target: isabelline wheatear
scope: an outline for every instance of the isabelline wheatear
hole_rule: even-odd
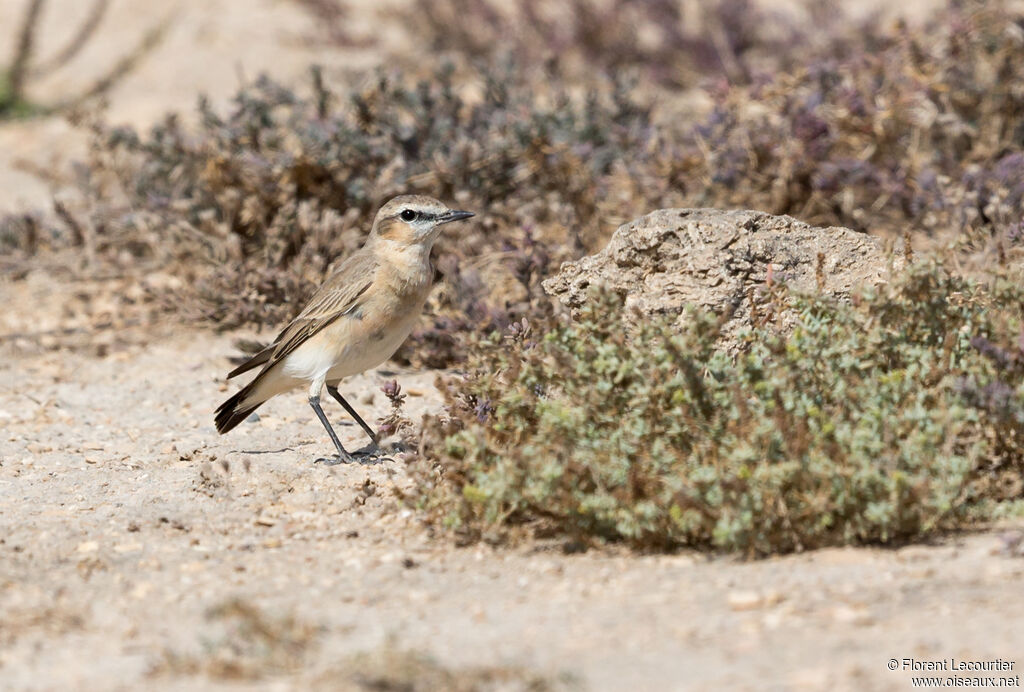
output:
[[[228,379],[258,367],[262,368],[255,378],[217,409],[215,421],[218,432],[227,433],[273,396],[307,383],[309,402],[337,449],[337,456],[323,461],[329,464],[354,461],[354,457],[345,450],[320,406],[320,394],[324,386],[376,443],[377,436],[336,389],[341,380],[379,365],[391,357],[406,338],[416,322],[431,287],[433,270],[430,260],[431,249],[444,224],[472,217],[473,213],[451,209],[431,197],[408,195],[392,199],[378,211],[365,246],[344,261],[330,276],[296,318],[278,335],[274,342],[228,374]]]

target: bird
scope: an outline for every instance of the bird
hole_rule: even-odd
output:
[[[475,216],[472,212],[452,209],[437,199],[420,195],[400,195],[385,203],[378,211],[363,247],[340,263],[296,317],[268,345],[226,375],[228,379],[259,368],[256,377],[216,408],[215,425],[220,435],[229,432],[272,397],[308,384],[308,401],[336,448],[336,455],[316,460],[330,465],[358,461],[342,445],[319,403],[323,387],[367,433],[375,446],[379,438],[340,393],[337,387],[343,379],[373,368],[389,359],[409,335],[421,312],[433,281],[431,250],[444,225]]]

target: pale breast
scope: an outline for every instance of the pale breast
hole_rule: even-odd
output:
[[[385,275],[365,294],[358,308],[339,317],[288,356],[285,362],[286,374],[312,381],[324,377],[330,383],[378,366],[390,358],[405,340],[418,321],[429,290],[429,279],[415,284],[407,281],[395,282]]]

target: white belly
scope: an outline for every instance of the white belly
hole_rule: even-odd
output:
[[[415,324],[419,314],[414,314],[390,324],[386,328],[373,331],[361,320],[344,316],[311,338],[286,358],[283,363],[284,372],[287,376],[301,380],[334,382],[376,367],[388,360],[405,340]]]

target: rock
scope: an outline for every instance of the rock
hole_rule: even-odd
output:
[[[734,310],[722,332],[727,340],[752,323],[752,306],[769,282],[783,282],[796,291],[816,291],[820,287],[824,293],[845,299],[857,287],[883,282],[890,264],[879,239],[844,228],[816,228],[787,216],[776,216],[754,211],[725,211],[710,209],[668,209],[656,211],[620,227],[604,249],[593,255],[563,264],[558,274],[544,282],[544,289],[575,312],[586,302],[590,286],[601,284],[626,296],[626,305],[637,308],[642,315],[682,314],[688,304],[722,315]]]
[[[766,603],[763,597],[759,592],[753,591],[738,591],[731,592],[727,595],[726,599],[729,606],[732,610],[737,611],[750,610],[762,607]]]
[[[751,610],[769,606],[773,606],[783,601],[783,596],[778,592],[773,590],[767,591],[742,590],[740,591],[733,591],[727,594],[726,600],[730,608],[735,611],[740,611]]]

